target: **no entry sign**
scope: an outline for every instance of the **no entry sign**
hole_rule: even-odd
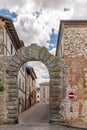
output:
[[[68,96],[69,96],[69,99],[73,99],[75,95],[74,94],[73,92],[70,92]]]

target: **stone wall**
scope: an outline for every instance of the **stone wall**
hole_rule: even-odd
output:
[[[83,26],[83,27],[84,28],[80,27],[75,28],[75,27],[64,28],[64,55],[66,55],[71,56],[69,55],[73,56],[77,56],[75,55],[79,56],[83,56],[83,54],[86,58],[87,54],[87,27]]]
[[[8,96],[8,92],[7,94],[8,88],[7,90],[8,86],[7,88],[6,77],[8,72],[6,72],[7,62],[9,61],[9,57],[1,56],[0,57],[0,124],[6,123],[7,117],[7,108]]]
[[[75,26],[74,23],[70,23],[69,24],[69,25],[64,24],[63,29],[63,34],[62,38],[64,38],[61,40],[59,50],[62,50],[63,52],[63,56],[61,55],[62,53],[58,54],[60,55],[59,58],[61,63],[62,71],[62,78],[63,96],[63,101],[62,105],[63,109],[63,114],[65,122],[71,123],[71,121],[75,124],[87,124],[87,111],[86,113],[87,105],[87,27],[83,25],[85,24],[83,22],[82,25],[78,26],[78,22]],[[68,97],[69,92],[74,92],[75,96],[74,99],[70,100]],[[73,110],[70,110],[70,107],[72,107]],[[72,26],[72,24],[74,25]],[[70,112],[71,111],[73,112]]]
[[[7,61],[7,58],[2,56],[4,53],[4,43],[3,45],[4,39],[3,37],[4,33],[4,29],[0,21],[0,26],[1,24],[0,29],[0,124],[1,124],[6,121],[7,116],[7,112],[6,107],[7,105],[6,104],[7,96],[7,92],[6,94],[7,89],[5,85],[6,81],[5,83],[6,78],[4,76],[7,63],[8,59]]]

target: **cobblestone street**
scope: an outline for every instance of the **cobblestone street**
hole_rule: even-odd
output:
[[[22,114],[19,118],[19,124],[13,125],[2,125],[0,126],[0,130],[77,130],[74,128],[69,128],[62,126],[49,124],[49,105],[47,104],[37,104],[35,105],[27,111]]]

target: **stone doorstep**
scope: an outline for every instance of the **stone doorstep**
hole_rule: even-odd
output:
[[[66,124],[68,123],[59,123],[60,125],[65,126],[69,128],[75,128],[83,130],[87,130],[87,126],[79,125],[68,124],[70,123]]]

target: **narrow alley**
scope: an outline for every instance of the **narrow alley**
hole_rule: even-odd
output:
[[[39,103],[35,105],[25,112],[21,114],[21,116],[19,118],[19,124],[35,125],[46,123],[49,123],[49,105],[47,104],[41,104]]]

